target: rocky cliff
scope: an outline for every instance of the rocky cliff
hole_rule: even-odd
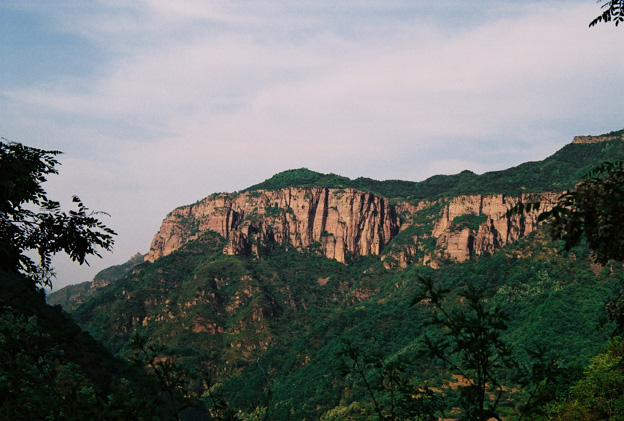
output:
[[[555,193],[544,193],[512,197],[501,195],[476,195],[460,196],[453,199],[444,208],[441,216],[434,225],[432,236],[437,239],[435,251],[424,258],[433,262],[445,259],[451,259],[457,261],[465,261],[472,255],[481,255],[489,253],[523,237],[536,229],[538,224],[537,219],[540,212],[551,209],[559,195]],[[507,210],[521,203],[528,203],[538,201],[542,204],[540,211],[535,211],[525,214],[506,217]]]
[[[577,144],[585,144],[605,142],[616,140],[620,140],[624,141],[624,134],[618,134],[613,135],[609,135],[591,136],[592,135],[584,136],[575,136],[572,143]]]
[[[344,262],[346,256],[379,255],[383,249],[399,231],[400,221],[393,207],[382,197],[370,193],[349,189],[307,188],[309,189],[289,188],[272,191],[262,190],[235,194],[220,194],[211,196],[193,205],[176,209],[165,218],[159,231],[154,238],[146,260],[151,261],[168,254],[206,230],[215,231],[228,240],[224,252],[233,255],[258,255],[273,243],[292,245],[300,250],[316,248],[325,256]]]
[[[406,266],[412,263],[426,263],[434,266],[446,259],[464,261],[475,255],[489,253],[528,234],[536,228],[537,213],[506,218],[505,213],[511,206],[539,199],[548,209],[558,196],[553,193],[509,197],[502,195],[473,195],[416,204],[400,203],[392,205],[382,196],[353,189],[307,188],[286,188],[275,190],[259,190],[230,194],[214,194],[194,204],[176,209],[166,217],[154,238],[146,260],[153,261],[174,251],[207,230],[216,232],[226,239],[225,254],[245,256],[258,256],[275,244],[289,244],[300,250],[315,250],[330,258],[343,262],[350,256],[381,255],[387,266]],[[408,234],[392,248],[386,248],[398,234],[412,226],[418,234]],[[422,218],[423,211],[428,214],[428,218]]]

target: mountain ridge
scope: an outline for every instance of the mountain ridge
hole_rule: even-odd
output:
[[[531,172],[555,177],[532,186],[580,182],[585,167],[598,165],[607,159],[624,159],[622,141],[616,140],[577,144],[552,158],[497,175],[479,179],[479,186],[446,186],[447,178],[434,178],[436,195],[430,200],[414,200],[413,190],[402,195],[391,193],[398,183],[377,182],[388,196],[346,185],[332,185],[338,176],[324,179],[325,186],[248,189],[240,192],[215,194],[170,212],[154,240],[164,252],[134,266],[114,282],[95,290],[70,312],[80,325],[117,354],[129,356],[129,339],[137,332],[169,350],[170,355],[188,370],[201,374],[194,386],[208,383],[237,411],[250,411],[249,402],[264,402],[263,390],[271,389],[271,420],[340,420],[370,415],[364,387],[353,377],[342,377],[333,366],[344,340],[393,360],[400,356],[417,363],[406,373],[415,383],[442,387],[449,372],[433,369],[433,362],[419,359],[419,340],[428,332],[429,306],[409,306],[418,290],[414,278],[429,276],[441,287],[454,291],[468,284],[483,291],[490,305],[506,307],[511,315],[506,336],[517,350],[546,346],[561,353],[563,364],[585,364],[600,350],[613,326],[597,324],[604,315],[604,304],[624,278],[622,265],[597,266],[591,262],[586,244],[567,251],[549,239],[546,230],[537,224],[537,212],[505,218],[506,210],[517,203],[538,200],[545,205],[556,200],[561,191],[531,192],[514,188],[515,196],[502,193],[467,194],[470,190],[508,180],[519,185]],[[304,182],[315,184],[320,173],[304,170]],[[333,256],[341,240],[345,250],[343,262]],[[383,227],[392,227],[382,241]],[[281,182],[298,172],[283,174]],[[464,172],[466,180],[478,177]],[[565,173],[576,162],[576,171]]]
[[[451,197],[464,194],[500,194],[513,195],[551,191],[562,191],[573,187],[590,169],[609,159],[622,159],[624,155],[624,129],[595,136],[575,136],[573,141],[543,160],[526,162],[504,170],[491,171],[480,174],[465,170],[453,175],[434,175],[422,181],[390,180],[381,181],[363,177],[352,179],[331,173],[325,174],[304,168],[283,171],[262,182],[241,191],[268,190],[290,187],[313,187],[354,188],[379,194],[389,199],[414,200],[433,200],[443,197]]]
[[[542,161],[528,162],[506,170],[489,172],[480,175],[467,171],[448,176],[433,176],[422,182],[413,182],[397,180],[379,181],[361,177],[353,180],[332,173],[324,174],[304,168],[283,171],[264,181],[239,192],[214,194],[188,206],[179,207],[167,216],[153,240],[146,260],[151,261],[168,254],[206,230],[216,231],[228,241],[224,253],[239,256],[260,255],[276,243],[288,243],[301,250],[316,246],[323,255],[345,263],[347,256],[380,255],[387,265],[397,264],[402,267],[415,263],[439,266],[444,259],[463,261],[474,255],[489,253],[533,231],[536,226],[537,212],[510,218],[505,215],[508,208],[536,200],[543,201],[542,212],[553,205],[559,193],[574,186],[590,169],[610,158],[624,159],[624,130],[598,136],[576,136],[574,141]],[[383,251],[399,233],[411,227],[414,232],[411,243],[403,239],[402,247],[386,260]],[[462,215],[481,215],[482,222],[471,229],[459,229],[454,220]],[[430,213],[427,222],[415,222],[420,214]]]
[[[545,199],[543,210],[553,203],[558,192],[572,187],[592,168],[609,159],[624,159],[624,129],[596,136],[576,136],[572,142],[542,161],[527,162],[505,170],[489,172],[479,175],[467,170],[454,175],[435,175],[420,182],[397,180],[380,181],[362,177],[352,179],[334,174],[325,174],[304,168],[283,171],[262,182],[235,193],[214,193],[191,205],[182,206],[169,213],[154,238],[145,259],[151,261],[168,254],[199,235],[200,228],[214,230],[228,241],[224,253],[232,255],[259,255],[263,250],[274,246],[276,234],[280,245],[287,238],[301,250],[312,248],[343,263],[350,258],[372,253],[360,253],[360,249],[375,250],[372,254],[380,256],[387,266],[405,267],[413,262],[437,267],[446,260],[461,261],[495,250],[535,230],[537,213],[515,217],[508,223],[502,215],[507,208],[539,198]],[[297,187],[302,188],[299,195],[312,197],[311,190],[324,188],[324,196],[331,196],[349,189],[384,203],[385,213],[398,215],[382,232],[368,232],[374,242],[355,239],[358,233],[349,237],[335,223],[346,223],[339,217],[337,204],[323,206],[319,216],[308,221],[302,240],[301,230],[292,232],[291,227],[301,223],[290,206],[269,201],[255,214],[229,210],[223,219],[207,223],[193,215],[193,209],[208,201],[228,200],[234,203],[240,195],[252,198],[282,190],[286,191]],[[104,282],[97,279],[49,293],[49,302],[68,306],[73,301],[75,306],[96,290],[123,276],[124,270]],[[463,215],[473,215],[483,220],[469,230],[452,222]],[[323,226],[333,213],[333,229],[327,230]],[[484,200],[489,203],[487,215],[481,211]],[[356,249],[344,245],[357,243],[363,246]],[[501,182],[511,184],[514,188],[500,187]],[[494,194],[474,194],[479,189]],[[367,220],[353,214],[348,219]],[[225,206],[213,206],[214,210],[224,211]],[[169,238],[163,238],[162,230],[170,232]],[[536,178],[546,178],[547,182],[535,182]],[[555,185],[560,190],[547,190]]]

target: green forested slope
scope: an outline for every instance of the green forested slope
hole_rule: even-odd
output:
[[[115,353],[125,357],[132,355],[131,338],[137,332],[157,344],[165,345],[165,353],[188,370],[191,389],[201,392],[205,406],[216,408],[223,402],[243,419],[256,407],[269,412],[271,420],[310,420],[377,419],[367,388],[360,377],[340,375],[338,354],[346,341],[389,362],[403,358],[410,363],[405,374],[414,387],[424,384],[438,388],[450,381],[452,369],[421,356],[424,334],[441,335],[426,323],[432,316],[431,305],[410,306],[419,289],[418,275],[432,278],[438,286],[450,289],[450,308],[462,307],[457,292],[468,284],[483,290],[488,306],[499,306],[511,315],[503,337],[514,346],[514,358],[522,365],[531,366],[531,352],[542,348],[556,357],[563,368],[557,384],[551,384],[539,397],[546,412],[563,414],[565,397],[572,400],[577,392],[571,386],[607,342],[614,326],[605,323],[605,303],[614,296],[624,279],[622,265],[615,262],[603,267],[592,263],[585,243],[566,252],[562,243],[551,241],[543,228],[499,251],[460,263],[445,262],[439,269],[413,265],[388,270],[378,256],[355,258],[344,264],[322,257],[311,250],[300,252],[288,246],[275,244],[262,255],[248,258],[223,255],[224,239],[210,231],[174,252],[151,263],[140,263],[112,284],[103,288],[70,313],[78,323]],[[608,160],[624,159],[624,141],[611,141],[586,144],[570,144],[544,161],[527,163],[505,171],[477,175],[467,171],[453,176],[435,176],[421,183],[398,181],[351,180],[331,174],[325,175],[304,169],[283,172],[249,190],[316,186],[370,190],[394,199],[415,201],[462,194],[515,193],[560,190],[574,186],[591,167]],[[415,213],[415,225],[403,231],[406,241],[419,234],[420,225],[432,228],[431,208]],[[511,395],[505,398],[504,411],[516,415],[521,401]],[[444,398],[444,405],[457,408],[459,396],[450,391]],[[482,222],[477,214],[461,222],[469,226]],[[510,371],[506,376],[509,388],[518,387]],[[392,396],[382,393],[376,397],[386,404]],[[372,379],[380,375],[373,370],[369,373]],[[403,241],[399,235],[391,245]]]
[[[107,268],[99,272],[94,276],[93,281],[84,282],[77,284],[69,285],[48,295],[46,300],[51,306],[59,305],[66,309],[73,309],[84,301],[88,296],[96,293],[96,290],[123,277],[123,275],[144,260],[144,256],[138,253],[126,262],[120,265],[115,265]]]
[[[415,279],[419,273],[431,276],[441,285],[454,290],[468,283],[483,288],[492,304],[499,304],[513,314],[507,338],[515,344],[520,360],[527,360],[525,348],[534,349],[540,344],[558,354],[562,364],[586,365],[607,340],[612,326],[599,327],[606,300],[611,297],[622,275],[621,268],[606,268],[596,274],[583,246],[565,254],[538,234],[534,237],[517,243],[512,248],[472,262],[451,265],[435,270],[425,267],[411,267],[402,271],[386,271],[377,258],[362,258],[347,266],[316,255],[277,248],[261,259],[246,259],[221,255],[213,237],[209,252],[197,242],[144,267],[140,272],[126,276],[71,313],[81,325],[115,352],[128,353],[128,340],[135,330],[166,345],[189,369],[218,384],[218,388],[234,408],[248,410],[251,402],[263,402],[263,390],[268,387],[272,390],[271,409],[274,419],[315,419],[330,411],[368,401],[362,383],[349,378],[343,379],[336,370],[336,355],[344,339],[387,356],[401,354],[414,361],[413,379],[422,382],[444,378],[443,372],[432,372],[427,361],[417,359],[416,354],[430,312],[425,308],[411,308],[410,303],[418,289]]]

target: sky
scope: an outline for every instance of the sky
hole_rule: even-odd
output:
[[[61,151],[59,173],[44,184],[49,196],[70,208],[72,194],[80,197],[89,208],[108,212],[103,221],[118,233],[113,252],[91,260],[88,268],[56,256],[54,288],[89,280],[101,269],[124,262],[138,251],[145,254],[164,217],[172,210],[214,193],[239,191],[284,170],[305,167],[315,171],[346,176],[421,181],[435,174],[454,174],[466,169],[481,173],[546,158],[579,135],[600,134],[624,128],[624,28],[604,23],[588,29],[588,23],[601,12],[594,0],[485,0],[477,2],[454,0],[237,1],[169,0],[3,0],[0,4],[0,137],[34,147]]]

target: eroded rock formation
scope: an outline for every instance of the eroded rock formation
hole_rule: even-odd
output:
[[[300,249],[317,248],[326,256],[344,262],[347,254],[355,256],[380,254],[383,249],[399,231],[400,221],[393,207],[383,198],[370,193],[349,189],[312,188],[308,189],[290,188],[272,191],[261,190],[234,194],[220,194],[211,196],[195,204],[177,209],[165,218],[159,232],[155,236],[146,260],[152,261],[177,249],[206,230],[215,231],[228,240],[224,252],[233,255],[257,255],[274,242],[280,244],[290,244]]]
[[[426,256],[426,260],[452,259],[458,261],[465,261],[472,255],[481,255],[491,252],[523,237],[537,228],[537,219],[540,212],[551,209],[559,195],[555,193],[544,193],[512,197],[501,195],[480,195],[460,196],[452,199],[444,209],[441,218],[436,222],[432,234],[437,240],[437,246],[434,256]],[[527,214],[515,215],[507,218],[506,211],[520,203],[530,203],[538,200],[541,204],[541,209]],[[457,218],[466,215],[482,216],[484,221],[475,227],[464,227],[456,223]]]
[[[616,140],[620,140],[624,141],[624,134],[620,136],[613,135],[613,136],[606,135],[596,136],[575,136],[572,143],[577,144],[581,144],[596,143],[609,141]]]
[[[216,232],[226,239],[225,254],[256,257],[275,244],[289,244],[301,250],[315,250],[330,258],[345,262],[348,256],[382,255],[385,265],[404,267],[413,263],[423,263],[435,266],[443,260],[465,261],[471,257],[491,253],[511,242],[515,241],[536,229],[538,212],[506,217],[507,210],[517,204],[538,200],[543,204],[542,210],[550,208],[558,196],[555,192],[512,197],[501,195],[475,195],[455,197],[449,201],[422,202],[417,205],[402,203],[392,205],[384,198],[374,194],[353,189],[305,188],[289,188],[277,190],[262,190],[231,194],[214,194],[194,204],[176,209],[166,217],[154,238],[146,260],[153,261],[174,251],[207,230]],[[419,221],[419,213],[437,207],[441,210],[430,215],[428,231],[421,228],[418,234],[406,232],[401,241],[387,248],[396,235],[411,226],[428,225]],[[475,216],[470,226],[458,221],[467,216]]]

